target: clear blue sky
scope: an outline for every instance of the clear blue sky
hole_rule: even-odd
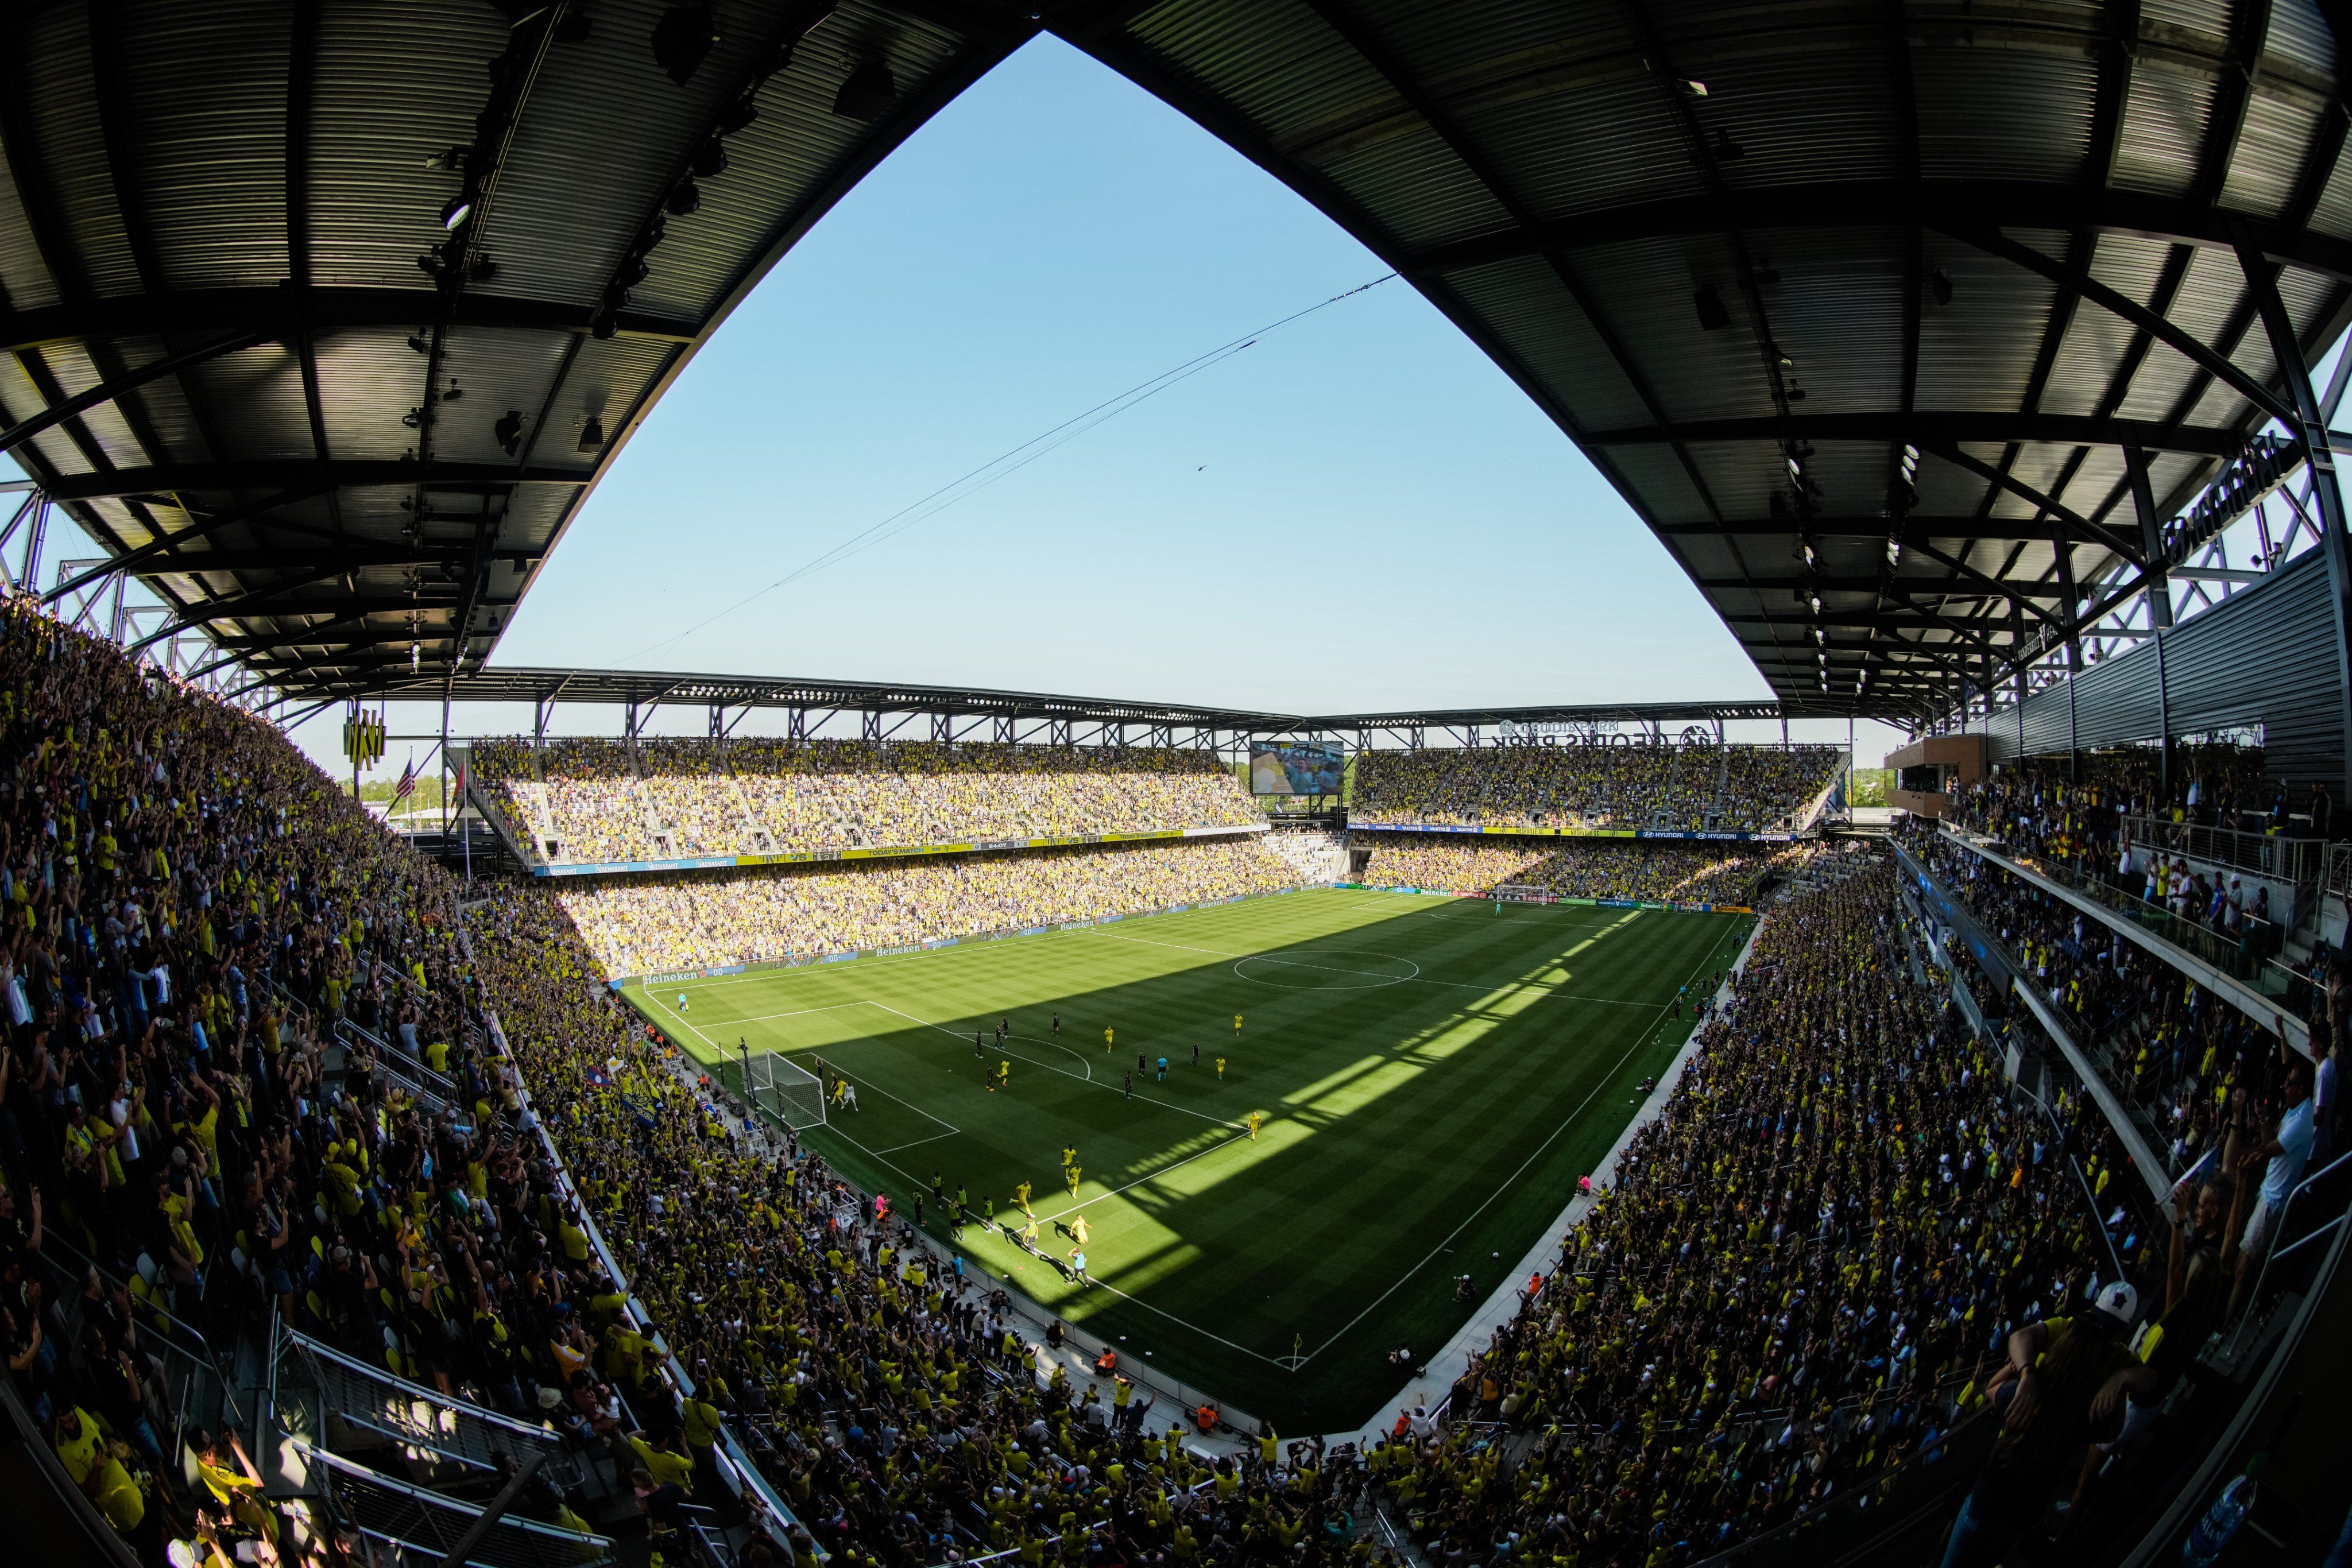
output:
[[[890,679],[1315,711],[1415,706],[1765,696],[1765,684],[1665,552],[1559,430],[1420,296],[1396,280],[1289,326],[924,523],[675,642],[691,625],[987,460],[1129,386],[1386,270],[1300,199],[1177,113],[1056,40],[1039,38],[941,113],[827,216],[746,301],[639,430],[532,590],[493,661]],[[512,730],[529,716],[489,710],[458,727]],[[334,751],[332,718],[305,727],[314,756]],[[394,730],[429,728],[424,711],[394,710]],[[1860,747],[1866,765],[1895,737],[1877,729]]]

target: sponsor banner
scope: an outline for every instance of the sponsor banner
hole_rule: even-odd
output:
[[[1460,824],[1358,822],[1350,821],[1349,831],[1401,832],[1526,837],[1553,837],[1654,841],[1790,843],[1804,835],[1775,831],[1604,829],[1573,826],[1465,825]]]
[[[738,863],[738,857],[698,857],[694,858],[614,862],[572,862],[535,866],[533,874],[541,876],[571,876],[602,874],[622,874],[706,869],[730,869]]]
[[[1632,840],[1638,835],[1633,830],[1588,828],[1580,826],[1538,827],[1430,823],[1351,822],[1349,830],[1387,832],[1417,832],[1441,834],[1600,838]]]
[[[1799,835],[1779,831],[1675,831],[1643,830],[1634,835],[1643,840],[1675,840],[1703,841],[1769,842],[1792,842]]]

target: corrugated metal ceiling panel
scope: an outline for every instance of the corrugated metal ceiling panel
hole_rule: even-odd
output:
[[[1076,39],[1234,141],[1403,265],[1572,431],[1617,433],[1595,459],[1654,524],[1738,523],[1742,536],[1669,539],[1702,577],[1787,576],[1800,514],[1833,519],[1817,553],[1835,578],[1874,580],[1895,449],[1967,434],[1966,450],[2078,507],[2115,513],[2122,486],[2117,445],[2084,423],[2114,403],[2179,444],[2223,450],[2250,422],[2245,402],[2159,345],[2116,393],[2135,329],[2094,302],[2078,305],[2038,399],[2032,380],[2059,289],[1945,231],[1986,226],[2063,259],[2073,214],[2101,225],[2093,275],[2140,301],[2157,298],[2176,224],[2203,246],[2168,308],[2177,322],[2264,376],[2271,361],[2218,230],[2210,192],[2236,17],[2222,2],[2146,5],[2134,40],[2093,0],[1995,10],[1958,0],[1824,0],[1802,8],[1669,0],[1643,8],[1530,0],[1162,0]],[[617,339],[579,338],[624,251],[784,12],[722,4],[720,45],[681,89],[657,69],[647,41],[666,0],[597,0],[585,37],[553,41],[520,114],[482,241],[498,268],[438,299],[417,258],[446,236],[438,214],[461,178],[425,161],[473,140],[509,31],[478,0],[426,0],[394,11],[329,0],[309,66],[290,57],[291,6],[133,0],[143,26],[121,47],[131,191],[154,222],[162,280],[285,299],[286,79],[309,78],[311,269],[323,289],[399,289],[388,298],[320,297],[346,319],[312,328],[330,455],[395,465],[415,447],[457,473],[374,469],[341,490],[338,514],[355,538],[394,538],[413,518],[399,504],[502,508],[500,549],[555,538],[581,494],[566,478],[611,459],[631,413],[746,281],[950,88],[1025,37],[1026,15],[987,0],[910,8],[851,0],[766,87],[694,215],[670,219]],[[121,464],[216,462],[191,504],[229,506],[282,486],[314,455],[298,357],[273,346],[204,366],[181,378],[227,447],[213,453],[177,382],[34,440],[26,458],[45,475],[83,470],[79,434]],[[39,90],[10,149],[64,214],[52,246],[89,258],[100,300],[141,289],[99,123],[88,8],[66,0],[42,10],[5,80]],[[2317,149],[2330,157],[2334,43],[2310,0],[2275,6],[2220,204],[2260,224],[2287,211]],[[1930,455],[1914,503],[1976,570],[2037,580],[2055,559],[2027,500]],[[144,322],[109,331],[93,364],[87,322],[58,309],[23,329],[58,337],[66,388],[188,342]],[[0,283],[17,315],[59,305],[11,184],[0,183]],[[2309,333],[2342,320],[2352,261],[2290,267],[2284,292]],[[1904,577],[2004,641],[2006,608],[1915,551]],[[881,58],[898,81],[898,106],[871,124],[833,114],[833,93],[856,63]],[[1811,686],[1802,636],[1749,637],[1777,680]],[[2352,241],[2352,174],[2325,174],[2315,229]],[[422,434],[402,424],[434,372],[466,393]],[[2214,459],[2161,451],[2155,482],[2170,497]],[[2099,112],[2102,69],[2133,51],[2122,118]],[[2113,186],[2095,182],[2094,127],[2116,128]],[[40,395],[12,363],[0,392],[17,417]],[[510,458],[493,427],[511,407],[529,444]],[[1789,444],[1810,453],[1803,495],[1785,469]],[[1658,419],[1692,424],[1675,441],[1635,438]],[[138,526],[120,504],[90,502],[129,537]],[[605,425],[601,453],[576,449],[590,416]],[[169,451],[141,452],[142,423]]]

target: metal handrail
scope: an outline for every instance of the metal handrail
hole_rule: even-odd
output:
[[[2227,953],[2201,952],[2196,943],[2179,939],[2183,923],[2166,911],[2155,921],[2140,919],[2133,908],[2119,906],[2119,899],[2141,908],[2148,907],[2104,881],[2053,862],[2021,858],[1996,840],[1968,832],[1946,821],[1936,835],[1937,841],[1947,840],[2025,882],[2047,883],[2042,891],[2053,893],[2213,992],[2260,1024],[2268,1025],[2274,1015],[2285,1011],[2282,995],[2258,988],[2263,977],[2249,980],[2232,972],[2240,951],[2235,944],[2221,943]],[[2201,927],[2189,925],[2186,931],[2219,942]],[[2288,1039],[2295,1040],[2300,1025],[2287,1025]],[[2205,964],[2211,974],[2200,974],[2190,964]]]
[[[2299,1249],[2309,1243],[2322,1239],[2331,1234],[2345,1223],[2346,1216],[2339,1215],[2315,1229],[2311,1233],[2281,1249],[2277,1249],[2271,1254],[2272,1259],[2283,1258]]]
[[[2118,815],[2118,825],[2129,843],[2191,856],[2207,862],[2279,879],[2300,888],[2319,881],[2328,840],[2209,826],[2140,814]]]
[[[720,1424],[717,1451],[721,1477],[744,1502],[757,1523],[762,1514],[783,1530],[801,1528],[799,1519],[760,1471],[736,1438],[731,1417]],[[625,1297],[624,1311],[642,1327],[650,1325],[650,1318],[628,1284],[629,1277],[609,1249],[596,1223],[592,1207],[582,1197],[543,1119],[535,1119],[535,1129],[564,1197],[579,1209],[582,1228],[593,1251]],[[688,1398],[696,1392],[691,1377],[671,1360],[665,1360],[659,1375]],[[487,1014],[488,1038],[499,1056],[514,1060],[495,1013]],[[832,1554],[818,1546],[814,1552],[819,1563],[830,1562]],[[627,1406],[615,1392],[615,1401],[625,1412]],[[528,1088],[520,1088],[526,1106],[530,1102]],[[668,1347],[656,1337],[656,1345],[667,1353]]]
[[[2295,1203],[2311,1186],[2352,1162],[2352,1150],[2339,1155],[2320,1170],[2306,1176],[2291,1190],[2281,1208],[2273,1234],[2279,1237],[2284,1234]],[[2260,1300],[2270,1267],[2281,1253],[2275,1249],[2266,1253],[2252,1291],[2246,1299],[2250,1311],[2252,1303]],[[2316,1229],[2313,1235],[2325,1233]]]
[[[331,1362],[355,1375],[394,1386],[403,1397],[446,1409],[465,1418],[505,1428],[521,1437],[542,1444],[560,1445],[562,1436],[543,1427],[534,1426],[482,1405],[452,1396],[394,1374],[384,1367],[349,1355],[299,1331],[280,1327],[280,1341],[302,1354]]]
[[[164,1354],[158,1358],[168,1369],[175,1361],[186,1364],[181,1390],[172,1403],[173,1441],[188,1426],[187,1404],[200,1375],[208,1373],[219,1388],[222,1399],[240,1427],[246,1420],[229,1375],[205,1335],[152,1297],[132,1299],[131,1327],[143,1340],[152,1338]],[[58,1281],[58,1307],[79,1301],[80,1280],[51,1253],[53,1249],[68,1254],[107,1283],[128,1291],[128,1286],[61,1239],[45,1234],[40,1260]],[[173,1329],[194,1342],[193,1347],[155,1325],[153,1316],[164,1318]]]
[[[286,1440],[308,1457],[338,1472],[382,1489],[424,1507],[473,1519],[481,1515],[482,1507],[391,1477],[299,1437],[289,1435]],[[607,1549],[614,1545],[614,1538],[593,1534],[583,1535],[558,1525],[548,1524],[523,1514],[509,1512],[498,1519],[497,1527],[575,1547],[593,1546]]]
[[[2258,987],[2262,977],[2241,977],[2234,972],[2239,963],[2254,953],[2274,951],[2285,927],[2280,922],[2245,915],[2246,936],[2234,938],[2190,915],[2178,915],[2166,906],[2148,903],[2135,892],[2101,874],[2088,873],[2046,855],[2026,853],[1991,834],[1970,830],[2031,870],[2064,885],[2158,939],[2210,963],[2242,986]],[[2260,929],[2269,932],[2258,946],[2249,940]],[[1956,831],[1949,835],[1968,843]]]
[[[428,1066],[415,1053],[348,1019],[338,1021],[337,1029],[356,1034],[381,1061],[388,1060],[396,1062],[415,1080],[429,1084],[446,1098],[455,1097],[457,1084],[452,1076]]]

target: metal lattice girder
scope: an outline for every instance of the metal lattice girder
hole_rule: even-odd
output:
[[[632,431],[752,286],[858,181],[964,87],[1044,29],[1159,95],[1312,203],[1422,290],[1582,449],[1734,630],[1784,704],[1915,716],[1895,681],[1823,692],[1810,625],[1771,602],[1801,559],[1841,615],[1884,612],[1955,692],[1993,649],[2032,661],[2069,648],[2124,595],[2163,592],[2122,454],[2146,452],[2141,479],[2171,567],[2186,507],[2294,397],[2287,378],[2352,319],[2352,217],[2329,202],[2346,138],[2332,3],[2298,20],[2252,5],[2158,16],[2143,6],[1865,7],[1856,26],[1723,0],[1622,8],[1600,24],[1571,7],[1429,7],[1420,0],[1285,0],[1211,8],[1184,0],[905,0],[754,6],[730,17],[710,54],[676,81],[604,6],[478,7],[421,37],[399,6],[336,17],[182,7],[164,26],[110,28],[93,0],[52,0],[0,59],[0,141],[15,201],[0,208],[12,262],[0,345],[15,364],[0,430],[58,502],[191,625],[253,638],[309,617],[373,636],[367,616],[416,617],[411,670],[325,639],[222,644],[315,695],[469,679]],[[190,172],[184,149],[205,140],[285,152]],[[861,106],[841,97],[846,61],[882,67],[891,90]],[[1017,732],[1066,716],[979,708],[959,716]],[[584,159],[561,128],[585,122],[626,155]],[[1890,546],[1915,551],[1891,585],[1871,585]],[[1150,714],[1102,712],[1085,722],[1151,725]]]

